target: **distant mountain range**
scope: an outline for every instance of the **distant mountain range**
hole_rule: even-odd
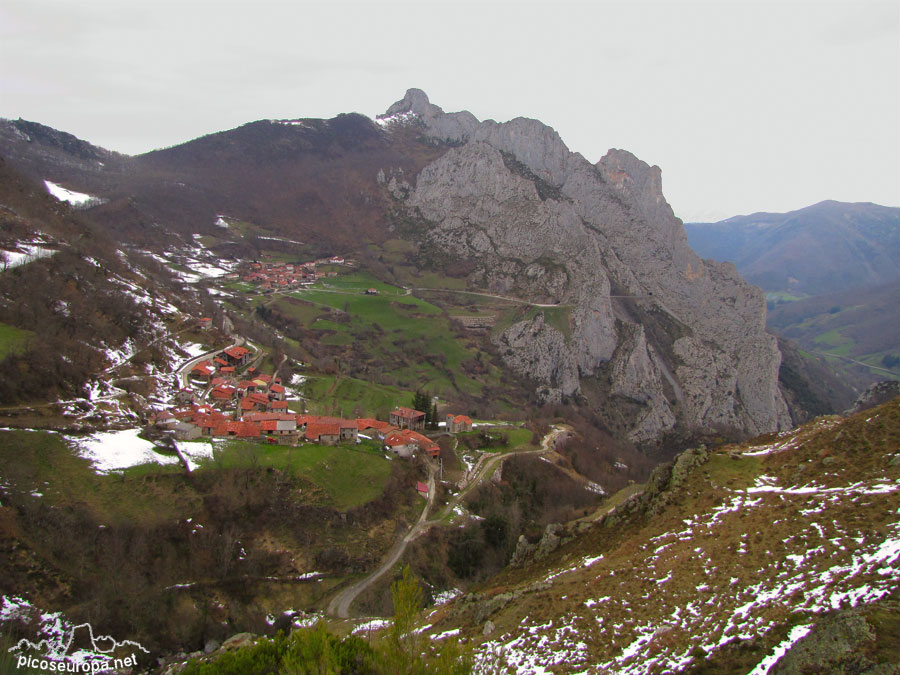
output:
[[[829,358],[857,388],[886,377],[900,376],[900,238],[900,209],[867,203],[846,203],[826,201],[785,214],[761,213],[731,218],[717,223],[689,223],[685,225],[690,245],[702,256],[734,263],[744,278],[767,291],[769,311],[766,325],[775,333],[796,341],[807,352],[834,355]]]
[[[824,201],[789,213],[758,213],[730,218],[716,223],[686,223],[685,227],[690,245],[701,257],[733,262],[746,280],[766,290],[804,296],[846,291],[852,288],[886,283],[900,278],[900,208],[880,206],[872,203],[848,203]]]

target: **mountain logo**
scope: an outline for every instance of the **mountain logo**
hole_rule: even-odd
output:
[[[52,637],[33,642],[24,638],[7,651],[17,655],[17,668],[23,667],[60,672],[95,673],[137,665],[137,656],[134,649],[149,655],[149,651],[137,642],[130,640],[118,641],[108,635],[96,636],[90,622],[73,626],[71,630],[51,631]],[[132,650],[128,657],[119,658],[112,655],[118,650]],[[29,651],[43,653],[42,657],[28,655]],[[75,644],[85,645],[72,652]]]

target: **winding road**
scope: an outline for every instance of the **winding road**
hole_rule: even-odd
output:
[[[513,451],[495,455],[484,461],[470,482],[448,503],[439,516],[433,519],[427,517],[433,504],[435,489],[435,469],[432,461],[427,461],[429,473],[428,484],[428,500],[419,518],[406,535],[394,544],[378,568],[366,577],[341,591],[331,599],[326,610],[329,615],[342,619],[349,619],[349,611],[352,604],[363,591],[392,568],[401,558],[408,544],[424,533],[432,526],[441,522],[459,503],[466,494],[483,480],[498,463],[511,456],[529,454],[542,454],[552,451],[558,438],[567,432],[566,427],[556,426],[542,439],[540,449],[521,451]]]
[[[425,506],[418,520],[403,538],[396,542],[378,568],[368,576],[337,594],[329,603],[327,609],[328,614],[344,619],[349,618],[349,609],[354,600],[370,585],[393,567],[405,551],[407,544],[420,534],[427,521],[427,517],[434,500],[435,490],[434,469],[433,464],[429,460],[428,495]]]

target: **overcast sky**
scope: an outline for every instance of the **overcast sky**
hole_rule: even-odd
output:
[[[354,110],[374,118],[412,87],[422,88],[444,111],[469,110],[480,119],[537,118],[556,129],[569,147],[595,163],[611,147],[623,148],[663,170],[663,191],[677,214],[686,220],[712,220],[757,211],[787,211],[827,199],[900,205],[900,4],[892,2],[539,3],[507,2],[325,3],[215,0],[1,0],[0,5],[0,116],[38,121],[112,150],[134,154],[175,144],[261,118],[329,117]]]

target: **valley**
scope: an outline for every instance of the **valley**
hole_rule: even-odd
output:
[[[889,385],[878,407],[840,417],[866,381],[842,379],[810,357],[814,349],[893,372],[892,285],[863,300],[858,292],[801,299],[811,288],[790,281],[766,317],[766,295],[728,265],[697,256],[662,193],[661,170],[617,149],[592,165],[538,120],[480,121],[468,112],[446,113],[412,88],[375,121],[355,113],[324,120],[262,120],[140,156],[117,155],[34,122],[0,120],[0,629],[0,660],[42,634],[60,648],[78,624],[140,643],[146,673],[277,672],[313,643],[362,658],[438,672],[766,673],[783,657],[802,665],[834,629],[865,625],[833,663],[896,664],[898,408]],[[93,638],[71,660],[103,662]],[[767,332],[766,319],[801,349]],[[879,256],[870,269],[888,275]]]
[[[733,262],[744,277],[765,289],[768,307],[767,324],[770,330],[797,343],[808,359],[823,359],[859,392],[880,379],[900,379],[898,329],[898,270],[900,210],[873,204],[826,201],[787,214],[763,213],[735,217],[719,223],[686,223],[690,244],[702,255]]]

